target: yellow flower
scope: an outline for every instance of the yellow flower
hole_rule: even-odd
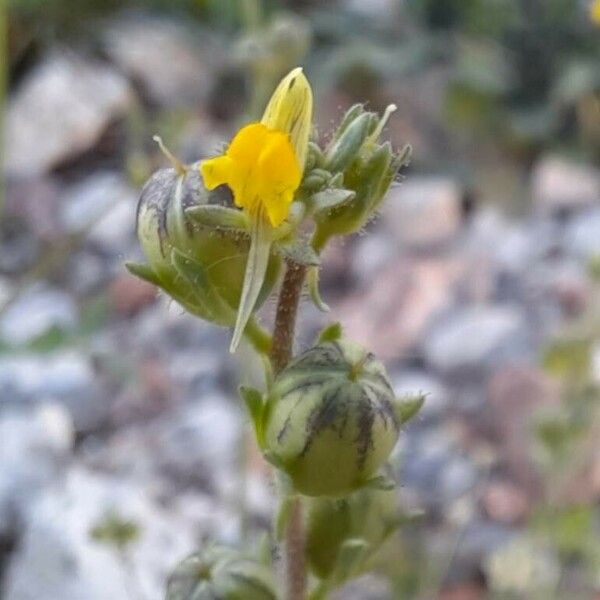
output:
[[[600,25],[600,0],[592,0],[589,10],[590,20],[596,25]]]
[[[287,216],[294,194],[300,183],[301,173],[299,164],[288,134],[275,130],[271,130],[261,123],[253,123],[242,128],[233,139],[225,155],[204,161],[201,168],[205,185],[209,190],[225,183],[232,189],[236,205],[245,209],[251,216],[260,215],[262,210],[273,227],[280,225]]]
[[[295,192],[299,186],[306,157],[312,114],[312,95],[310,86],[299,67],[288,74],[281,82],[273,94],[260,123],[253,123],[244,127],[236,134],[224,155],[202,162],[201,169],[205,185],[209,190],[225,183],[232,189],[236,205],[246,210],[251,216],[264,215],[273,227],[280,225],[287,216]]]
[[[251,221],[251,245],[247,262],[244,284],[239,304],[235,329],[230,348],[232,352],[236,349],[255,304],[262,285],[269,257],[273,230],[287,218],[296,191],[300,184],[306,159],[312,116],[312,90],[300,67],[295,68],[282,80],[271,97],[260,123],[252,123],[242,128],[235,136],[224,154],[202,162],[201,171],[205,185],[209,190],[226,183],[232,191],[235,204],[246,211]]]

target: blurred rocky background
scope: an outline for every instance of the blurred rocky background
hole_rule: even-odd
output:
[[[124,270],[123,261],[140,257],[134,229],[137,195],[146,176],[166,162],[150,138],[158,133],[180,158],[190,161],[216,153],[238,124],[259,110],[271,84],[290,63],[302,63],[315,87],[319,137],[326,140],[345,108],[359,100],[378,110],[391,101],[399,105],[387,133],[396,146],[411,142],[415,159],[390,194],[380,217],[363,234],[327,249],[322,292],[349,335],[367,343],[387,363],[398,394],[422,390],[428,394],[423,414],[402,436],[393,460],[400,505],[414,517],[385,550],[378,573],[353,583],[339,594],[339,599],[596,599],[600,597],[600,101],[600,8],[587,0],[383,0],[361,1],[129,0],[9,0],[0,7],[0,56],[4,111],[0,229],[0,597],[9,600],[151,600],[162,598],[166,574],[183,556],[209,539],[252,545],[269,525],[274,503],[269,472],[244,435],[248,423],[236,394],[236,381],[252,377],[227,352],[228,332],[196,320]],[[299,347],[305,347],[327,317],[305,303]]]

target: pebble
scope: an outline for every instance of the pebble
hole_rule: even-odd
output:
[[[74,422],[77,431],[88,431],[99,427],[106,419],[110,405],[96,380],[89,360],[82,354],[74,350],[61,350],[48,355],[37,355],[31,354],[0,356],[0,406],[19,406],[34,405],[48,400],[52,400],[61,404],[68,410]]]
[[[78,319],[78,312],[74,301],[70,295],[62,290],[38,283],[18,297],[0,316],[0,338],[12,345],[23,345],[33,341],[53,329],[65,331],[70,331],[76,326]]]
[[[462,223],[462,190],[454,180],[442,177],[432,177],[414,176],[391,190],[382,209],[382,223],[396,238],[402,247],[415,250],[438,247],[450,241],[457,235]]]
[[[43,403],[30,410],[16,409],[3,410],[0,414],[0,463],[2,467],[0,471],[0,538],[15,536],[15,529],[22,523],[27,507],[43,488],[53,483],[60,474],[62,468],[68,459],[74,442],[74,428],[70,417],[64,407],[56,403]]]
[[[576,216],[568,225],[566,233],[566,242],[567,250],[578,259],[585,261],[600,256],[600,208],[597,208],[585,211],[581,214]]]
[[[6,114],[6,147],[5,168],[8,175],[18,177],[30,177],[48,172],[62,162],[87,150],[95,144],[110,123],[125,113],[131,105],[133,97],[130,86],[123,76],[106,64],[81,58],[68,51],[55,51],[29,73],[9,101]]]
[[[579,210],[593,204],[600,204],[600,170],[582,163],[578,163],[558,156],[550,155],[541,158],[532,171],[531,180],[531,191],[535,204],[542,213],[556,213],[563,210],[570,211]]]
[[[138,193],[124,179],[122,175],[109,171],[95,173],[73,186],[65,192],[61,216],[61,220],[66,231],[73,233],[87,232],[87,239],[112,255],[126,252],[135,238],[135,218]]]
[[[439,372],[447,375],[470,374],[483,374],[504,364],[530,359],[532,355],[531,343],[525,316],[517,306],[472,306],[453,313],[432,329],[423,346],[425,356],[430,365]]]
[[[17,550],[12,556],[5,578],[5,600],[106,600],[128,600],[132,591],[147,600],[158,600],[163,598],[167,576],[177,561],[182,559],[194,549],[194,525],[158,506],[146,492],[135,484],[74,467],[34,502],[30,509],[24,533]],[[125,548],[126,560],[122,557],[114,546],[94,538],[92,533],[112,513],[134,524],[139,529],[139,535]]]
[[[187,107],[196,109],[206,98],[212,86],[212,75],[208,68],[210,60],[206,45],[208,34],[203,35],[204,46],[199,46],[196,33],[184,23],[164,18],[137,15],[128,19],[121,19],[110,25],[104,33],[105,51],[113,62],[134,81],[141,84],[145,92],[152,101],[164,107],[175,108]]]

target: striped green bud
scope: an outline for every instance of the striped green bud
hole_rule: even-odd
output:
[[[142,190],[137,213],[137,235],[149,265],[127,265],[132,272],[158,285],[191,313],[222,326],[234,325],[242,287],[250,242],[242,212],[234,208],[230,196],[223,187],[210,192],[205,188],[197,165],[180,167],[159,170],[151,177]],[[263,286],[255,307],[260,307],[272,289],[280,271],[281,259],[272,252]]]
[[[306,542],[305,551],[308,564],[312,573],[322,579],[334,579],[336,583],[347,578],[356,576],[368,569],[376,552],[390,535],[397,529],[401,519],[396,503],[396,493],[366,488],[341,499],[329,498],[311,498],[306,505]],[[359,539],[363,544],[361,555],[351,565],[345,564],[346,558],[343,545]]]
[[[321,343],[295,358],[275,379],[264,416],[264,450],[267,458],[289,475],[296,491],[309,496],[336,496],[346,494],[363,486],[373,477],[389,456],[398,438],[400,423],[396,410],[396,400],[382,363],[360,346],[343,338],[339,340]]]
[[[277,600],[273,578],[267,566],[253,560],[232,549],[220,547],[210,547],[200,553],[193,554],[180,563],[170,577],[167,586],[166,600]]]

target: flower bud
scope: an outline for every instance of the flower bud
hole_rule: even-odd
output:
[[[277,597],[273,580],[268,568],[264,565],[244,556],[235,550],[221,547],[211,547],[199,553],[193,554],[181,562],[170,577],[167,586],[166,600],[257,600],[276,600]]]
[[[346,494],[364,485],[386,461],[398,438],[400,422],[395,410],[396,401],[383,365],[370,353],[358,345],[343,339],[321,343],[298,356],[275,379],[264,417],[264,448],[267,458],[289,475],[297,492],[312,496],[333,496]]]
[[[396,105],[389,105],[381,119],[374,113],[365,111],[363,105],[353,105],[343,117],[325,157],[324,168],[333,175],[328,181],[329,187],[333,187],[338,178],[345,191],[353,194],[352,200],[327,210],[321,210],[315,200],[315,216],[316,228],[311,245],[319,252],[333,235],[346,235],[359,231],[374,216],[400,168],[408,163],[410,149],[407,145],[399,154],[395,154],[389,142],[380,143],[379,138],[389,117],[396,109]],[[306,177],[312,177],[312,173]]]
[[[152,271],[143,273],[190,312],[202,318],[224,326],[234,325],[242,288],[250,241],[248,233],[244,229],[245,221],[242,213],[232,208],[233,204],[223,188],[210,192],[205,188],[197,164],[192,166],[159,170],[151,177],[142,190],[137,213],[137,234]],[[270,258],[265,279],[254,309],[259,308],[271,290],[279,274],[281,259],[273,253]],[[200,206],[213,208],[220,207],[224,209],[223,225],[202,223],[185,211]],[[239,228],[232,227],[233,216],[239,219]],[[141,274],[138,266],[134,265],[130,269],[137,274]]]
[[[306,544],[305,549],[307,562],[313,574],[322,579],[341,579],[345,576],[355,576],[367,569],[376,552],[387,538],[395,531],[402,519],[395,502],[396,495],[392,492],[366,488],[341,499],[327,498],[312,498],[306,505]],[[344,544],[351,540],[360,540],[364,543],[362,555],[351,565],[344,565]],[[351,566],[350,573],[346,571]]]
[[[375,113],[364,112],[352,121],[338,139],[336,140],[327,153],[325,167],[328,170],[332,173],[344,171],[357,155],[372,129],[373,122],[376,117]]]

